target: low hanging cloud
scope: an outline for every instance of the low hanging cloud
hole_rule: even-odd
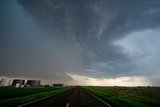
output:
[[[122,77],[114,78],[93,78],[85,76],[81,76],[77,75],[67,74],[70,75],[73,79],[74,80],[70,81],[70,84],[82,85],[86,86],[84,85],[99,86],[148,86],[153,84],[145,77],[141,76]]]
[[[132,1],[124,0],[119,1],[113,0],[87,0],[83,1],[67,0],[33,0],[19,0],[11,2],[1,1],[4,6],[1,6],[1,12],[3,17],[1,19],[3,31],[1,30],[2,35],[0,38],[0,58],[2,59],[0,63],[1,69],[0,75],[12,76],[12,75],[32,77],[37,76],[40,78],[53,78],[53,80],[73,81],[73,77],[67,74],[86,76],[89,78],[113,78],[138,76],[147,77],[154,85],[158,84],[156,75],[159,74],[158,60],[159,56],[159,31],[160,21],[159,23],[160,15],[160,2],[156,1],[136,0]],[[148,77],[151,73],[153,77]],[[7,8],[8,5],[11,8]]]
[[[135,68],[133,69],[132,70],[133,74],[138,75],[143,75],[147,77],[152,81],[157,80],[156,84],[160,82],[158,82],[159,71],[160,67],[159,66],[160,61],[159,60],[160,56],[159,55],[159,51],[160,39],[159,35],[160,33],[159,29],[153,29],[155,30],[148,29],[140,32],[134,32],[131,34],[122,39],[115,42],[115,45],[119,46],[122,50],[123,53],[127,55],[130,60],[135,64]]]

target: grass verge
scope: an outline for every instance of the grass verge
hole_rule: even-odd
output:
[[[69,89],[71,89],[71,87],[63,87],[61,88],[52,88],[52,90],[44,92],[40,92],[35,94],[25,95],[26,96],[17,97],[6,99],[0,101],[0,107],[10,107],[10,106],[14,107],[15,105],[15,107],[22,104],[32,101],[36,100],[37,99],[45,97],[54,94],[52,95],[59,93],[60,93]],[[37,88],[37,90],[39,89],[41,88]],[[25,91],[25,88],[24,89]]]
[[[160,98],[160,88],[144,87],[146,88],[128,87],[83,87],[89,91],[102,99],[107,102],[114,106],[119,107],[160,107]]]

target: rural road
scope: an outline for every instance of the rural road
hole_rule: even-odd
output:
[[[30,104],[28,104],[22,107],[111,107],[107,105],[89,93],[82,88],[81,87],[77,87],[59,94],[51,96],[51,97],[38,101]]]

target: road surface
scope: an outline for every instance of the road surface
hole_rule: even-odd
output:
[[[84,89],[80,87],[77,87],[59,94],[51,96],[51,97],[38,101],[30,104],[28,104],[22,107],[110,107],[106,105],[106,104],[99,100],[95,97],[86,91]]]

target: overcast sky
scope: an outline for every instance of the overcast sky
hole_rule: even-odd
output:
[[[7,77],[35,78],[57,82],[62,82],[68,84],[95,85],[127,85],[131,86],[142,85],[154,85],[159,86],[160,84],[160,38],[160,0],[44,0],[1,0],[0,5],[0,77]]]

